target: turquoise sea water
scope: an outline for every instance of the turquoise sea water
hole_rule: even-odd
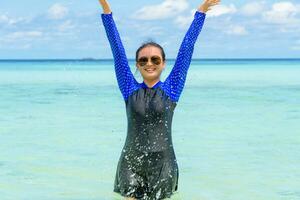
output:
[[[172,130],[174,147],[179,167],[179,191],[170,199],[179,200],[300,200],[300,60],[194,60],[191,65],[184,90],[175,111]],[[0,61],[0,200],[116,200],[124,199],[112,192],[117,163],[126,138],[127,122],[124,103],[116,82],[112,61],[67,61]],[[162,76],[162,81],[168,74],[174,61],[170,61],[166,70]],[[141,77],[136,74],[137,79],[141,82]]]

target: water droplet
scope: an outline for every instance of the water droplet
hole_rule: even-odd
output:
[[[161,195],[161,188],[160,188],[156,195],[156,198],[159,199]]]

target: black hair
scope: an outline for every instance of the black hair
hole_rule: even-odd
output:
[[[144,48],[149,46],[153,46],[159,48],[161,51],[161,55],[164,63],[165,61],[165,53],[163,47],[155,42],[151,40],[149,41],[148,41],[144,43],[137,49],[136,54],[136,61],[138,61],[138,56],[140,51]]]

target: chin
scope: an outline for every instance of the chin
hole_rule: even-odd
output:
[[[159,78],[159,75],[155,74],[151,75],[148,74],[144,77],[147,79],[149,79],[154,80]]]

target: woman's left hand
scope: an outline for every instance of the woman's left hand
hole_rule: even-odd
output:
[[[204,0],[204,2],[199,6],[198,11],[205,13],[210,10],[211,10],[211,7],[220,3],[220,0]]]
[[[109,4],[107,0],[99,0],[99,2],[103,9],[103,13],[106,14],[110,14],[112,12],[110,8]]]

